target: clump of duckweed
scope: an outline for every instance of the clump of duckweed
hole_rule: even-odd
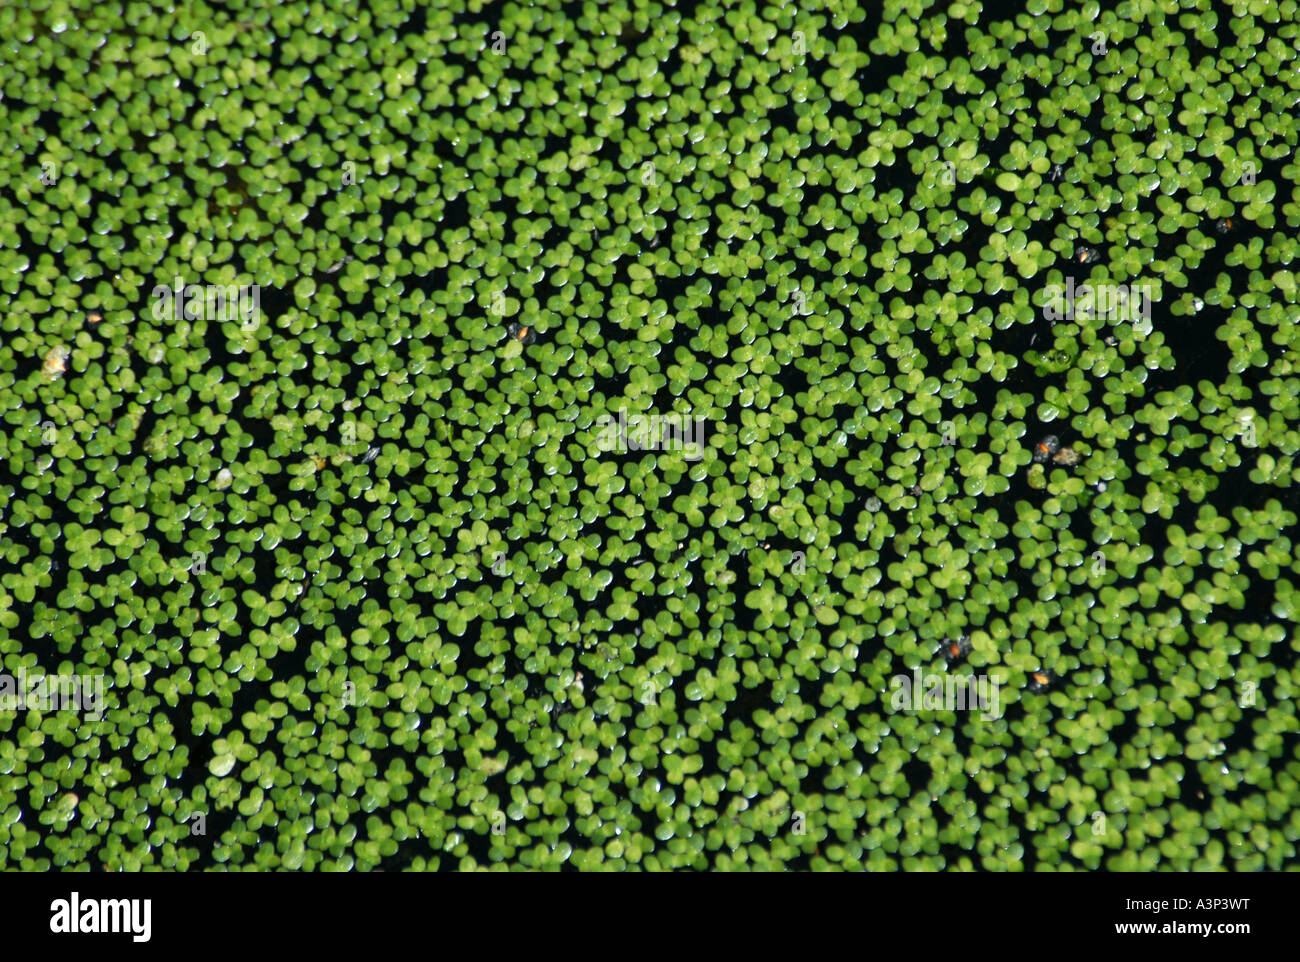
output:
[[[1118,13],[1074,0],[1034,0],[1007,11],[972,2],[521,4],[182,6],[167,18],[76,0],[55,7],[0,5],[0,559],[0,684],[35,675],[102,679],[102,709],[0,704],[0,868],[535,869],[1276,869],[1294,861],[1300,829],[1296,529],[1300,404],[1296,3],[1127,2]],[[1059,291],[1144,290],[1149,316],[1104,307],[1048,312]],[[931,700],[927,677],[995,691],[996,711]],[[900,678],[925,686],[900,708]]]

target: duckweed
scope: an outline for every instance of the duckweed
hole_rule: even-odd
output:
[[[1074,0],[780,4],[338,3],[180,7],[162,19],[119,4],[0,5],[0,658],[4,675],[102,678],[99,708],[0,703],[0,868],[121,870],[628,869],[1277,869],[1294,863],[1300,830],[1296,518],[1300,474],[1298,294],[1300,31],[1296,2],[1128,2],[1117,12]],[[916,674],[995,681],[1000,711],[894,710],[891,681]],[[1150,319],[1053,310],[1065,284],[1149,290]],[[153,291],[181,285],[222,293],[161,317]],[[650,426],[702,423],[698,446]],[[254,314],[225,309],[252,290]]]

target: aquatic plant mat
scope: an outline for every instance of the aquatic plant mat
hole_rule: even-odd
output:
[[[678,3],[192,3],[161,15],[146,3],[0,3],[0,807],[0,869],[470,869],[1275,870],[1294,865],[1300,826],[1297,499],[1300,25],[1295,2],[1080,2]]]

